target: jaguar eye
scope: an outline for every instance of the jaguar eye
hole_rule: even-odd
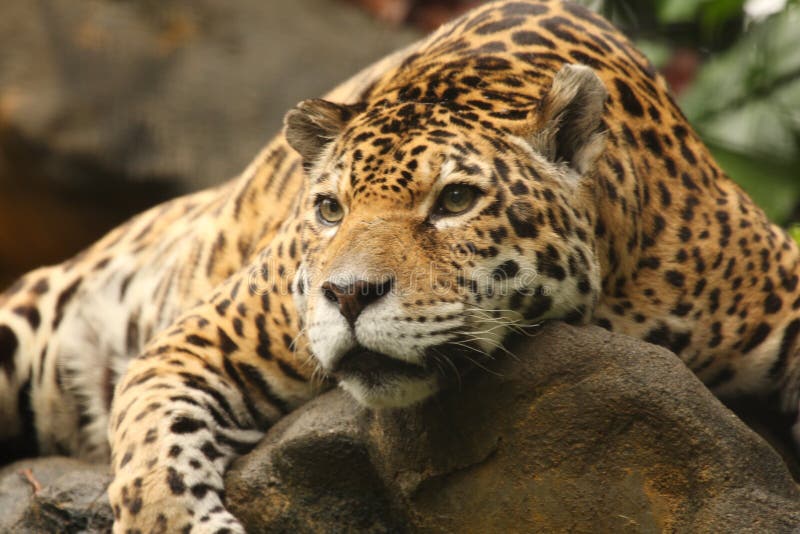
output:
[[[316,206],[318,219],[324,224],[331,225],[338,224],[342,219],[344,215],[344,211],[340,203],[335,198],[329,197],[324,197],[318,201]]]
[[[473,206],[481,191],[476,187],[464,184],[453,184],[445,187],[438,197],[436,212],[441,215],[455,215],[465,212]]]

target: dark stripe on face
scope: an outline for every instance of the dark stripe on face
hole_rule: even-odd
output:
[[[506,215],[511,225],[518,237],[523,238],[530,238],[535,239],[539,234],[534,222],[534,211],[527,203],[518,201],[510,205],[506,210]]]
[[[492,278],[496,280],[505,280],[509,278],[512,278],[517,275],[520,269],[518,263],[513,260],[508,260],[503,263],[499,265],[493,270],[492,274]]]

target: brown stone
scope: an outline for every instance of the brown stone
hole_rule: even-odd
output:
[[[488,372],[477,370],[464,377],[462,384],[415,410],[373,412],[360,408],[341,391],[330,392],[279,422],[255,451],[235,463],[227,478],[228,505],[251,532],[417,531],[452,532],[552,531],[587,532],[737,531],[790,532],[800,527],[800,493],[779,455],[715,398],[671,352],[596,328],[575,328],[557,324],[544,327],[531,338],[517,343],[518,358],[499,357]]]

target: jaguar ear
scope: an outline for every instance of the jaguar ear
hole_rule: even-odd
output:
[[[301,102],[286,114],[284,121],[285,126],[284,131],[285,137],[290,146],[302,156],[304,167],[309,168],[319,157],[323,149],[339,135],[349,121],[355,114],[363,109],[363,104],[345,105],[333,103],[322,99],[309,99]]]
[[[603,83],[590,67],[576,64],[568,64],[563,66],[555,76],[551,86],[539,104],[538,111],[538,123],[540,127],[531,141],[535,149],[552,161],[567,163],[581,175],[592,166],[604,147],[605,139],[602,117],[608,93]]]

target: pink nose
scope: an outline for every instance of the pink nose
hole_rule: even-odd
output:
[[[390,278],[382,282],[377,283],[364,280],[359,280],[345,286],[341,286],[330,282],[323,283],[321,287],[324,296],[330,301],[337,304],[340,312],[352,328],[358,317],[366,307],[375,302],[392,290],[394,280]]]

